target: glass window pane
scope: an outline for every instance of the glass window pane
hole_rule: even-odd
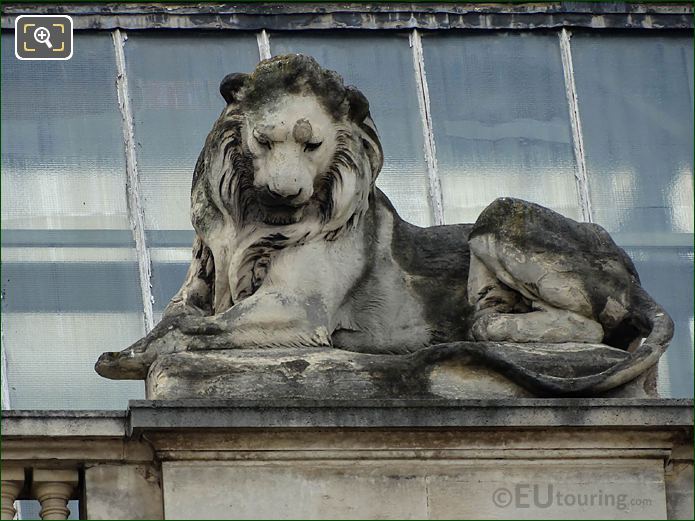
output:
[[[256,36],[251,33],[199,33],[167,31],[167,34],[130,32],[125,45],[125,54],[137,145],[137,156],[146,222],[146,228],[158,230],[191,230],[190,215],[190,189],[194,167],[206,137],[225,104],[219,92],[219,85],[224,76],[233,72],[251,72],[259,60]]]
[[[154,301],[153,305],[156,321],[161,320],[161,314],[173,296],[177,293],[184,281],[192,258],[191,245],[183,247],[155,247],[150,249],[150,254],[153,267],[152,278],[152,288]],[[192,233],[189,242],[192,242]]]
[[[485,206],[499,196],[513,196],[539,203],[572,218],[580,218],[575,177],[575,164],[559,43],[556,34],[505,32],[480,34],[446,33],[424,34],[423,41],[425,63],[444,202],[446,223],[473,222]]]
[[[313,56],[322,66],[336,71],[342,76],[346,84],[355,86],[369,99],[371,113],[378,129],[384,151],[385,161],[382,171],[377,180],[377,184],[391,200],[401,216],[409,222],[423,226],[432,225],[432,213],[428,197],[428,183],[424,158],[422,126],[418,102],[414,68],[407,34],[379,33],[370,32],[320,34],[285,32],[270,35],[272,54],[301,53]]]
[[[75,53],[69,61],[18,61],[14,55],[13,33],[2,33],[2,319],[3,345],[7,352],[10,405],[14,408],[37,409],[91,409],[126,408],[128,399],[144,397],[142,382],[112,382],[99,377],[92,368],[97,357],[103,350],[120,350],[144,334],[137,265],[127,213],[123,137],[115,85],[116,71],[114,50],[110,33],[77,33],[75,37]]]
[[[2,36],[2,169],[3,173],[2,206],[3,229],[129,229],[125,196],[123,136],[115,86],[115,61],[112,41],[109,34],[76,33],[74,57],[65,61],[19,61],[14,55],[14,35],[4,32]]]
[[[571,42],[580,115],[582,124],[592,206],[595,220],[612,232],[682,232],[693,233],[693,108],[689,82],[689,68],[693,60],[692,38],[688,37],[670,37],[647,35],[636,36],[589,34],[574,35]]]
[[[609,230],[616,239],[634,258],[645,288],[666,308],[676,323],[675,337],[660,366],[661,394],[680,397],[693,395],[693,248],[693,104],[692,81],[693,48],[690,35],[680,35],[577,33],[571,41],[580,117],[582,122],[592,208],[595,220]]]
[[[79,312],[46,313],[42,312],[18,313],[3,311],[2,325],[6,340],[8,373],[2,377],[8,377],[11,407],[15,409],[126,409],[129,399],[144,399],[144,387],[142,381],[115,381],[102,378],[94,370],[95,359],[104,351],[119,351],[144,335],[142,312],[122,313],[97,313]]]
[[[190,218],[190,189],[194,167],[207,135],[224,106],[224,101],[219,92],[219,85],[224,76],[233,72],[251,72],[260,58],[255,33],[220,33],[168,31],[164,33],[129,33],[125,48],[130,94],[133,110],[138,163],[148,245],[160,251],[152,251],[152,285],[156,318],[183,282],[190,259],[193,234]]]

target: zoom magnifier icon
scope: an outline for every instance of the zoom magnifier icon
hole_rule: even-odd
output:
[[[35,29],[33,34],[36,41],[41,44],[44,44],[50,49],[54,48],[50,41],[50,31],[42,26],[40,26]]]
[[[67,15],[19,15],[15,20],[15,56],[20,60],[69,60],[73,54],[73,22],[71,17]]]

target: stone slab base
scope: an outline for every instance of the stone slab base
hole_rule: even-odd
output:
[[[459,342],[430,347],[409,355],[359,353],[325,348],[218,350],[182,352],[160,356],[152,365],[146,380],[147,398],[155,400],[200,398],[215,399],[283,399],[288,397],[317,400],[334,399],[418,399],[443,398],[447,399],[533,397],[564,394],[558,391],[550,393],[539,385],[540,378],[549,377],[570,389],[578,377],[600,373],[627,356],[626,352],[598,344],[528,344],[477,342]],[[646,384],[644,376],[608,393],[612,396],[644,398],[653,386]],[[609,395],[589,392],[590,396]]]
[[[178,353],[161,357],[152,365],[147,380],[147,397],[154,400],[200,398],[234,399],[267,399],[292,397],[303,399],[376,399],[397,397],[412,398],[437,396],[442,398],[532,396],[531,393],[498,373],[477,365],[469,365],[463,361],[447,361],[420,367],[413,366],[411,357],[402,355],[375,355],[336,350],[306,348],[302,349],[274,349],[232,350]]]

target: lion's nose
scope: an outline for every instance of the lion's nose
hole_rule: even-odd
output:
[[[303,189],[299,188],[295,193],[290,193],[289,191],[279,190],[274,190],[270,187],[266,187],[263,194],[268,202],[271,204],[284,205],[292,204],[292,202],[299,198],[301,194]]]

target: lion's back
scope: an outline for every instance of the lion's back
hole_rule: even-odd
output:
[[[386,197],[381,194],[377,196],[378,204],[385,205],[394,216],[391,249],[394,259],[407,278],[411,287],[422,305],[426,320],[429,324],[433,335],[432,342],[462,340],[467,338],[471,313],[467,295],[467,284],[470,261],[470,253],[467,240],[473,224],[459,224],[425,227],[419,227],[406,222],[397,213]]]

